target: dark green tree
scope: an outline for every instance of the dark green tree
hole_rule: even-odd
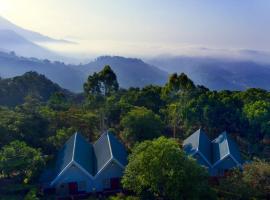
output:
[[[52,109],[61,111],[62,110],[67,110],[69,106],[69,104],[68,100],[66,96],[63,92],[57,92],[55,93],[49,98],[48,102],[48,106]]]
[[[247,118],[251,127],[252,131],[251,135],[250,135],[253,140],[259,140],[263,139],[264,135],[270,135],[270,102],[268,101],[259,100],[245,105],[243,110],[245,115]]]
[[[115,92],[118,91],[119,87],[118,80],[117,82],[117,77],[116,75],[109,65],[106,65],[103,69],[103,70],[99,72],[99,76],[101,81],[101,89],[102,93],[106,96],[110,95]]]
[[[166,199],[170,200],[193,199],[210,199],[212,198],[209,186],[208,185],[208,177],[207,172],[192,159],[186,156],[184,152],[180,149],[179,144],[174,140],[161,137],[152,141],[145,141],[137,145],[132,149],[132,153],[129,157],[129,162],[126,168],[122,182],[125,189],[133,191],[142,198],[146,195],[148,200],[151,195],[153,199]]]
[[[94,96],[98,95],[107,96],[119,90],[119,85],[117,81],[117,78],[110,66],[106,65],[103,69],[103,70],[98,73],[94,73],[94,74],[89,76],[87,81],[84,85],[84,91],[87,96]]]
[[[248,199],[270,199],[270,163],[260,160],[256,160],[252,162],[244,165],[243,171],[236,170],[229,176],[221,180],[219,185],[217,188],[220,196],[221,196],[225,199],[233,199],[237,200]]]
[[[152,111],[147,109],[143,107],[136,107],[133,109],[124,116],[121,121],[121,125],[124,129],[123,134],[124,138],[131,143],[133,143],[137,141],[141,141],[158,137],[161,135],[163,128],[163,124],[159,116]]]
[[[16,140],[7,145],[4,146],[0,151],[0,170],[2,174],[2,175],[10,177],[17,177],[27,183],[37,176],[39,171],[43,167],[45,162],[44,161],[43,157],[42,157],[40,149],[35,149],[29,146],[24,142],[18,141]]]
[[[192,80],[188,78],[188,77],[186,74],[182,73],[178,76],[176,72],[169,77],[169,81],[168,82],[163,89],[163,98],[174,98],[181,92],[190,92],[196,89],[196,87]]]

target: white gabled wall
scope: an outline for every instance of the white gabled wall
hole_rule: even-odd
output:
[[[121,178],[123,175],[124,170],[119,164],[112,160],[111,161],[111,162],[107,164],[101,172],[96,176],[93,179],[88,176],[79,168],[75,165],[74,164],[67,168],[54,184],[55,187],[59,187],[61,184],[65,183],[76,182],[78,183],[84,181],[86,182],[86,192],[92,192],[97,191],[95,192],[103,191],[104,187],[104,182],[106,179],[117,178],[117,177]]]
[[[95,188],[94,183],[95,182],[80,169],[75,165],[73,164],[63,172],[63,173],[59,179],[53,184],[57,187],[64,183],[77,182],[77,183],[85,181],[86,183],[86,192],[92,192],[92,188]]]
[[[117,164],[117,163],[112,160],[102,171],[99,175],[95,177],[95,183],[97,191],[102,191],[104,188],[104,180],[113,178],[120,177],[120,179],[123,175],[124,169]]]

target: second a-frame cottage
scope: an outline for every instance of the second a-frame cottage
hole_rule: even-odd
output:
[[[120,180],[123,174],[124,169],[127,163],[127,153],[123,144],[119,142],[115,136],[111,133],[107,132],[100,136],[100,138],[93,144],[89,143],[80,133],[76,133],[70,137],[58,154],[56,161],[51,169],[47,169],[42,175],[41,182],[43,188],[54,188],[59,195],[72,195],[106,191],[116,191],[120,189]]]
[[[203,130],[199,129],[185,140],[184,139],[183,145],[184,151],[189,155],[193,156],[197,161],[200,165],[205,166],[208,170],[211,176],[221,176],[228,171],[232,169],[237,167],[242,169],[242,161],[241,157],[240,152],[236,143],[228,136],[227,132],[221,133],[218,137],[211,141]]]

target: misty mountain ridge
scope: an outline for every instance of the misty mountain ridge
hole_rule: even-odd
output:
[[[53,60],[57,60],[62,57],[56,53],[53,52],[30,41],[19,35],[15,32],[11,30],[0,30],[0,45],[1,49],[6,49],[5,51],[10,50],[8,51],[13,51],[22,56],[26,56],[27,58],[30,54],[32,56],[30,57],[43,58],[48,58]]]
[[[44,75],[61,86],[75,92],[81,92],[83,89],[82,85],[89,75],[102,70],[105,65],[110,65],[117,75],[120,86],[124,88],[135,87],[143,87],[150,84],[160,85],[164,85],[168,79],[168,75],[174,73],[186,73],[196,84],[203,85],[214,90],[244,90],[248,88],[256,87],[270,90],[270,64],[262,64],[257,62],[247,61],[242,61],[233,59],[223,58],[176,56],[175,57],[165,56],[147,60],[147,63],[139,59],[116,56],[102,56],[86,64],[76,65],[68,65],[56,60],[74,60],[63,56],[37,44],[40,42],[60,42],[69,43],[69,41],[57,40],[32,31],[27,30],[20,27],[1,17],[0,18],[0,76],[5,77],[12,77],[24,74],[25,72],[34,71]],[[259,57],[263,60],[268,57],[266,52],[244,49],[240,54]],[[206,48],[202,48],[206,53],[214,50]]]
[[[14,24],[8,20],[0,16],[0,29],[3,30],[10,30],[15,32],[23,37],[28,40],[34,42],[52,42],[69,43],[73,43],[73,42],[65,40],[61,40],[50,38],[52,37],[45,36],[37,32],[31,31],[20,27]]]
[[[173,57],[166,57],[159,57],[146,61],[153,65],[158,66],[160,69],[165,70],[169,73],[186,73],[196,84],[203,85],[211,89],[216,90],[244,90],[250,88],[261,88],[265,89],[270,90],[270,64],[266,64],[258,63],[253,61],[241,60],[222,58],[200,57],[177,56]]]
[[[68,65],[62,62],[54,62],[47,60],[42,60],[34,58],[30,58],[20,57],[12,53],[0,52],[0,77],[7,78],[21,75],[29,71],[34,71],[44,75],[54,82],[58,84],[62,87],[70,90],[74,92],[83,92],[83,84],[87,79],[89,75],[102,70],[105,65],[110,65],[115,72],[118,78],[119,83],[121,88],[138,87],[143,87],[147,85],[152,84],[163,85],[167,80],[168,74],[156,67],[149,65],[138,59],[134,59],[121,57],[116,57],[106,56],[100,57],[93,61],[87,64],[83,65]]]
[[[117,56],[102,56],[89,63],[81,67],[80,70],[85,74],[92,74],[95,72],[101,71],[105,65],[110,65],[113,70],[117,75],[120,86],[124,86],[125,88],[132,87],[141,87],[152,84],[157,85],[162,85],[166,83],[168,77],[168,73],[154,66],[148,64],[139,59],[135,58],[128,58]]]
[[[5,52],[9,51],[13,51],[17,54],[21,56],[28,57],[35,57],[40,59],[61,60],[69,61],[73,61],[75,59],[65,57],[61,55],[40,45],[40,44],[45,43],[73,43],[68,41],[62,40],[57,40],[43,35],[36,32],[30,31],[22,28],[12,23],[0,16],[0,50]]]

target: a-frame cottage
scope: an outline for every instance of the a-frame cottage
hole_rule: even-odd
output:
[[[185,140],[184,139],[183,146],[184,150],[187,154],[192,156],[196,159],[198,163],[206,167],[208,170],[211,176],[222,176],[226,172],[231,169],[237,167],[242,168],[242,161],[240,153],[237,144],[230,138],[226,132],[224,132],[218,136],[218,137],[211,141],[210,140],[203,130],[199,129]]]
[[[124,145],[120,143],[112,133],[105,132],[94,144],[90,144],[80,133],[76,133],[70,137],[58,154],[54,166],[43,173],[41,177],[41,184],[44,189],[54,189],[58,195],[62,196],[83,194],[96,192],[111,191],[116,191],[120,189],[120,180],[123,174],[124,169],[127,163],[127,154]]]

